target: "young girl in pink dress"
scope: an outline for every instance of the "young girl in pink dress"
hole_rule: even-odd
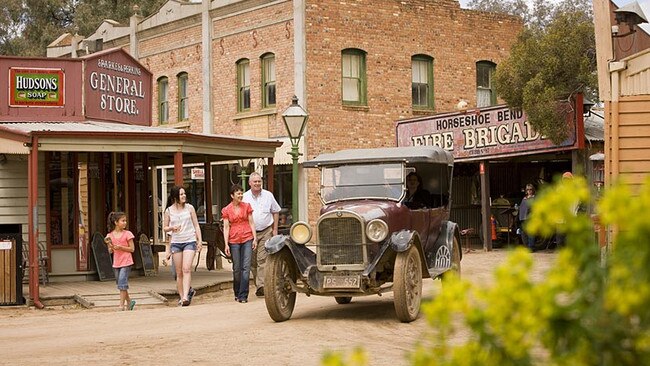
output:
[[[135,304],[135,300],[131,300],[128,293],[128,280],[132,265],[134,264],[132,254],[135,248],[133,240],[134,236],[130,231],[126,230],[127,222],[126,214],[122,212],[111,212],[108,217],[108,226],[110,231],[105,238],[106,243],[108,246],[109,253],[113,253],[113,267],[117,284],[117,287],[120,292],[120,302],[119,306],[120,310],[133,310]]]

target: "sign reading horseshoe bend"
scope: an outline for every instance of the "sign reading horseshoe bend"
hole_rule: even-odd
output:
[[[149,71],[123,50],[117,49],[110,52],[102,52],[88,56],[85,65],[84,77],[86,102],[85,103],[87,117],[139,125],[151,125],[151,101],[152,75]]]
[[[534,130],[528,121],[524,111],[512,109],[506,106],[495,106],[462,113],[449,113],[400,121],[397,122],[397,146],[439,146],[451,152],[457,161],[483,160],[493,158],[532,154],[574,149],[579,148],[584,138],[581,118],[576,124],[575,113],[570,113],[567,117],[569,132],[567,139],[559,144],[554,143]]]

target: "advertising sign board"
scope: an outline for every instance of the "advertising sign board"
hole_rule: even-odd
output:
[[[28,107],[32,106],[43,107],[62,107],[64,104],[65,74],[63,70],[58,68],[29,68],[13,67],[9,69],[9,105],[15,107]]]

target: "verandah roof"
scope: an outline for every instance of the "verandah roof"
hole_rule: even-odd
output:
[[[168,164],[172,163],[174,153],[182,151],[184,163],[211,161],[236,160],[240,158],[257,157],[272,158],[277,147],[281,146],[282,142],[276,140],[196,133],[171,128],[140,126],[94,121],[84,121],[82,122],[0,122],[0,153],[17,154],[29,154],[30,149],[28,144],[33,136],[38,137],[39,151],[106,152],[147,152],[155,165]]]

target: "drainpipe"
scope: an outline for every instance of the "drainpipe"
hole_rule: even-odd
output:
[[[30,274],[29,275],[29,295],[36,308],[41,309],[45,307],[40,301],[39,296],[39,281],[38,246],[37,242],[39,234],[38,231],[38,137],[32,136],[32,148],[29,155],[28,162],[28,223],[29,257]]]
[[[202,45],[202,69],[204,77],[202,79],[203,94],[202,100],[203,104],[202,117],[202,132],[206,134],[211,134],[214,132],[213,115],[213,97],[212,79],[213,75],[212,62],[212,29],[213,25],[210,15],[211,0],[203,0],[202,9]]]
[[[610,163],[611,171],[611,175],[610,184],[618,178],[620,165],[619,158],[620,149],[619,146],[619,124],[620,118],[619,118],[620,76],[619,72],[626,68],[626,63],[623,61],[618,61],[616,62],[610,62],[609,66],[611,75],[611,88],[612,92],[611,97],[611,164]]]

